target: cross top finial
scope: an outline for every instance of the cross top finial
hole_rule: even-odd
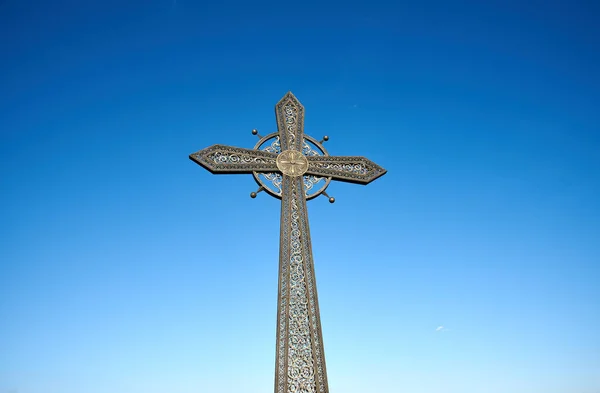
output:
[[[304,107],[290,90],[278,103],[275,109],[280,142],[282,151],[291,150],[301,151],[304,137]]]
[[[288,102],[292,103],[295,105],[304,109],[303,105],[301,103],[294,94],[290,91],[288,91],[280,100],[277,104],[276,106],[282,105],[283,103]]]

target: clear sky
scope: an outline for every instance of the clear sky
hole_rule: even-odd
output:
[[[263,134],[275,131],[274,104],[290,89],[305,106],[307,133],[317,138],[330,135],[326,146],[333,155],[364,155],[389,170],[385,176],[366,186],[333,182],[328,191],[338,201],[330,205],[323,196],[308,202],[330,389],[334,393],[600,393],[600,8],[595,1],[546,1],[278,2],[196,2],[188,0],[78,1],[0,0],[0,393],[260,393],[273,391],[280,202],[264,194],[248,197],[257,188],[250,175],[213,175],[188,159],[189,154],[216,143],[252,148],[257,140],[250,132],[255,127]]]

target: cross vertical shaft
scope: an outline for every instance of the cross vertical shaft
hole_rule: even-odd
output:
[[[284,175],[281,214],[279,280],[279,294],[278,301],[275,388],[275,393],[300,392],[305,393],[328,393],[328,387],[314,268],[303,178]]]
[[[327,381],[313,262],[310,238],[303,174],[308,168],[308,161],[301,153],[304,143],[304,108],[292,93],[287,93],[276,106],[276,114],[280,141],[282,151],[277,159],[277,164],[283,175],[282,184],[279,274],[278,325],[276,352],[275,393],[328,393]]]

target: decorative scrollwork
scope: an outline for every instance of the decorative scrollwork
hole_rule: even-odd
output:
[[[304,223],[306,211],[300,207],[304,207],[305,201],[300,199],[302,192],[302,183],[296,179],[288,179],[288,185],[291,189],[291,199],[289,203],[290,212],[289,216],[290,234],[289,260],[289,281],[288,286],[289,290],[288,335],[287,343],[288,347],[288,367],[287,372],[288,392],[317,393],[315,374],[315,369],[310,320],[315,318],[309,298],[309,293],[313,292],[308,286],[307,269],[311,259],[304,246],[309,241],[305,223]]]
[[[277,154],[264,151],[259,151],[220,145],[214,145],[190,155],[191,159],[213,172],[234,173],[245,173],[255,171],[268,171],[277,170],[276,161]]]
[[[269,191],[269,193],[277,197],[281,197],[282,187],[282,176],[280,172],[255,172],[255,178],[263,188]],[[312,174],[304,174],[303,179],[306,199],[311,199],[322,193],[329,183],[329,178],[325,176],[319,176]],[[280,135],[272,134],[260,140],[260,142],[254,147],[258,150],[279,155],[282,151]],[[304,136],[301,153],[308,158],[313,157],[321,157],[327,154],[322,146],[315,140],[309,136]]]
[[[363,157],[331,156],[326,157],[320,156],[308,157],[309,163],[309,168],[307,173],[317,176],[327,176],[337,180],[341,180],[360,183],[368,183],[381,176],[387,172],[384,169],[371,161]]]
[[[282,204],[280,231],[280,249],[279,272],[279,283],[277,339],[276,345],[277,349],[276,356],[276,372],[275,389],[276,393],[286,393],[287,383],[286,362],[288,351],[286,343],[288,335],[288,314],[289,296],[288,279],[290,248],[290,242],[289,242],[291,226],[290,225],[290,218],[291,210]],[[283,192],[285,193],[283,201],[289,201],[292,195],[292,189],[288,185]]]
[[[317,168],[326,169],[334,171],[338,171],[350,174],[354,174],[365,175],[369,172],[366,166],[361,163],[316,163],[313,165]]]
[[[325,182],[325,186],[327,181],[326,177],[321,176],[309,175],[305,175],[303,180],[304,182],[305,193],[307,197],[318,194],[323,191],[326,187],[320,189],[316,189],[316,193],[313,190],[317,184]],[[314,148],[309,144],[307,139],[304,137],[302,152],[305,156],[310,157],[315,157],[323,155],[323,151],[318,148]]]
[[[306,216],[305,204],[302,213],[304,217],[301,221],[301,232],[304,237],[302,244],[305,264],[308,304],[310,312],[310,327],[312,335],[314,349],[315,371],[318,387],[317,392],[322,393],[328,393],[327,380],[325,365],[324,352],[321,341],[322,334],[320,323],[320,317],[318,311],[318,301],[316,291],[315,275],[311,249],[310,244],[310,240],[308,220]]]
[[[269,181],[271,185],[275,187],[275,192],[277,195],[281,195],[282,191],[282,184],[283,178],[281,174],[282,173],[274,172],[269,172],[267,173],[260,173],[260,175],[264,176],[265,179]],[[264,183],[263,186],[267,186]]]
[[[281,153],[281,145],[279,136],[275,137],[271,144],[263,148],[262,150],[268,152],[277,154]]]
[[[302,105],[292,93],[288,92],[276,105],[276,111],[278,130],[280,134],[282,150],[296,150],[300,152],[303,135],[304,109]]]
[[[291,103],[286,104],[284,107],[285,125],[288,138],[288,149],[294,149],[296,142],[296,135],[298,124],[298,108]]]
[[[313,188],[318,184],[325,180],[325,178],[324,177],[320,177],[313,175],[305,175],[303,178],[304,185],[305,189],[305,195],[308,196],[312,193]]]
[[[224,151],[216,151],[206,157],[211,160],[216,164],[241,164],[264,163],[272,163],[273,159],[271,158],[259,157],[252,155],[238,152]]]
[[[306,156],[319,156],[323,155],[323,153],[316,149],[313,149],[309,144],[305,138],[303,142],[303,144],[302,153]]]

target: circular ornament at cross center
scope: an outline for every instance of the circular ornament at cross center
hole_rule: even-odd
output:
[[[308,161],[306,157],[300,152],[295,150],[287,150],[280,153],[277,157],[276,162],[277,166],[282,173],[289,176],[294,177],[300,176],[304,174],[308,169]]]

